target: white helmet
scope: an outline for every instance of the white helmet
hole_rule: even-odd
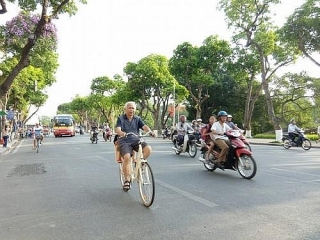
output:
[[[227,115],[227,118],[232,118],[232,115],[228,114],[230,115]]]

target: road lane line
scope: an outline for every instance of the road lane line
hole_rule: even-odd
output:
[[[211,208],[215,207],[219,206],[218,205],[214,203],[199,197],[194,195],[190,193],[175,187],[171,185],[161,181],[161,180],[156,179],[156,183],[175,192],[180,194],[192,200],[202,204],[206,206]]]
[[[275,168],[271,168],[271,169],[279,171],[288,172],[294,173],[296,174],[305,175],[319,177],[320,175],[318,174],[313,174],[301,172],[291,170],[283,169]]]

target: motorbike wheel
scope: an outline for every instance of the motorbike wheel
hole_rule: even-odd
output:
[[[291,148],[291,143],[289,139],[285,139],[283,142],[283,146],[286,150],[287,149]]]
[[[306,140],[302,141],[302,145],[301,145],[304,150],[309,150],[311,147],[311,143],[309,139],[304,139]]]
[[[216,168],[217,167],[213,164],[209,164],[203,163],[204,166],[208,171],[213,172]],[[215,159],[215,158],[211,152],[209,155],[209,160],[211,161]],[[207,152],[204,152],[202,157],[205,159],[206,157]]]
[[[175,149],[179,149],[179,148],[176,138],[173,142],[174,147]],[[180,155],[181,152],[179,150],[175,150],[176,155]]]
[[[189,152],[190,157],[194,158],[196,156],[197,152],[197,148],[195,143],[190,143],[188,147],[189,147],[188,154]]]
[[[238,160],[236,163],[236,168],[241,176],[246,179],[250,179],[254,177],[256,175],[257,167],[256,162],[252,156],[251,155],[243,154],[238,158]]]

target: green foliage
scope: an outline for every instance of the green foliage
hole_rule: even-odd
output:
[[[284,25],[279,32],[282,38],[301,51],[307,56],[308,56],[315,52],[319,53],[320,49],[320,37],[319,39],[320,31],[319,19],[320,17],[320,8],[318,0],[306,0],[304,4],[300,7],[296,9],[294,13],[288,17],[287,21]],[[320,62],[314,62],[319,66],[320,66]]]

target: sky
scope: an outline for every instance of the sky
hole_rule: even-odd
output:
[[[200,46],[207,37],[217,34],[220,39],[230,40],[231,35],[224,20],[224,14],[216,9],[218,0],[88,0],[88,4],[79,6],[79,12],[74,16],[70,17],[65,15],[54,21],[58,30],[58,43],[59,65],[56,75],[57,82],[47,89],[48,98],[47,102],[38,112],[39,116],[51,116],[55,114],[58,105],[69,102],[77,95],[86,96],[90,94],[90,84],[95,77],[107,76],[111,78],[116,74],[123,75],[123,69],[128,62],[137,62],[141,59],[151,54],[160,54],[169,58],[173,56],[173,51],[176,47],[184,42],[188,42],[195,46]],[[283,0],[281,5],[274,9],[274,19],[279,23],[284,22],[286,17],[304,2],[303,0]],[[312,74],[316,68],[308,59],[299,62],[290,71],[299,72],[308,68]],[[18,8],[8,4],[9,14],[2,15],[0,21],[2,25],[5,16],[9,20],[18,13]]]

